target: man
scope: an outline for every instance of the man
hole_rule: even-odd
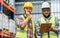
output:
[[[44,38],[58,38],[58,21],[56,17],[52,16],[51,17],[51,12],[49,3],[48,2],[44,2],[42,5],[42,11],[43,17],[40,19],[39,19],[38,23],[40,24],[36,25],[36,30],[37,28],[36,32],[37,38],[41,38],[39,37]],[[39,31],[40,27],[40,25],[44,23],[51,23],[52,24],[50,29],[49,27],[47,31],[50,31],[47,33],[42,33],[44,34],[39,33],[40,29]]]
[[[18,25],[17,30],[16,37],[19,38],[34,38],[34,29],[35,31],[33,20],[32,22],[32,18],[30,14],[31,14],[33,7],[32,3],[30,2],[26,2],[23,7],[24,9],[24,15],[21,15],[17,17],[16,21],[17,27]]]

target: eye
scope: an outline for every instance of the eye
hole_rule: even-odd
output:
[[[26,9],[33,9],[31,7],[27,7]]]
[[[27,7],[26,9],[28,9]]]

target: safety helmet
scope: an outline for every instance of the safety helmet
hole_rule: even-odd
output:
[[[42,8],[50,8],[50,6],[48,2],[44,2],[42,5]]]
[[[33,7],[33,6],[31,2],[26,2],[23,7],[23,8],[28,7],[34,8]]]

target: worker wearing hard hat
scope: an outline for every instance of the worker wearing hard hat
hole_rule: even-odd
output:
[[[39,20],[36,26],[36,32],[37,38],[58,38],[58,21],[57,17],[52,16],[51,13],[50,6],[48,2],[44,2],[42,5],[42,11],[43,17],[39,19]],[[40,29],[39,31],[40,27],[40,25],[44,23],[51,23],[51,25],[52,23],[51,28],[48,28],[49,32],[47,33],[42,33],[44,34],[39,33]]]
[[[24,11],[24,15],[21,15],[17,17],[16,21],[17,27],[18,25],[17,30],[16,37],[19,38],[34,38],[34,30],[35,30],[33,21],[32,20],[32,16],[30,15],[32,11],[33,7],[32,3],[30,2],[26,2],[23,7]]]

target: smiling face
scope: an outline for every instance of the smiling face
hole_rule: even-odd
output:
[[[43,16],[47,18],[48,17],[50,16],[50,8],[43,8],[42,11]]]

